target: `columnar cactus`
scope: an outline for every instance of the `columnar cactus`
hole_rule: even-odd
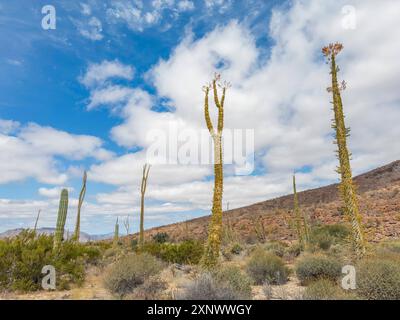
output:
[[[206,124],[214,143],[214,173],[215,177],[214,182],[214,189],[212,211],[208,237],[202,263],[206,267],[212,267],[217,263],[220,249],[222,234],[222,209],[223,187],[223,167],[222,144],[222,138],[224,123],[224,107],[226,90],[228,89],[229,85],[227,82],[220,86],[220,75],[216,75],[211,84],[207,85],[203,88],[205,95],[204,109]],[[214,102],[218,110],[218,115],[217,130],[214,129],[209,112],[209,92],[213,90]],[[219,99],[217,87],[218,86],[222,87],[222,94],[221,99]]]
[[[118,245],[119,239],[119,225],[118,218],[117,218],[114,230],[114,234],[113,243],[114,247]]]
[[[359,212],[358,203],[356,193],[356,189],[353,183],[350,162],[350,154],[347,147],[347,138],[349,135],[350,129],[345,127],[345,125],[342,101],[340,91],[345,89],[347,84],[343,81],[339,87],[337,76],[339,69],[336,64],[336,57],[343,48],[342,44],[338,43],[322,48],[323,53],[330,63],[332,82],[332,87],[328,88],[328,92],[332,92],[333,98],[333,102],[334,118],[332,128],[335,129],[336,137],[336,143],[339,147],[337,152],[340,165],[337,170],[341,177],[340,191],[344,204],[345,214],[352,226],[352,238],[355,252],[358,258],[360,258],[364,255],[366,250],[361,220],[361,216]]]
[[[68,205],[68,191],[67,189],[63,189],[61,193],[59,205],[58,215],[56,229],[54,237],[54,249],[58,249],[61,244],[63,240],[64,234],[64,229],[67,215]]]
[[[80,222],[81,208],[85,197],[86,191],[86,187],[87,175],[86,171],[84,171],[83,180],[81,191],[79,197],[77,213],[76,226],[75,224],[74,240],[79,242],[80,232]]]
[[[141,186],[141,203],[140,222],[139,241],[139,245],[143,247],[144,241],[144,205],[145,193],[147,188],[147,184],[150,167],[150,165],[146,164],[145,164],[143,168],[143,172]]]

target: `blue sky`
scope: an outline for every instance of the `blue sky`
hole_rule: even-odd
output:
[[[227,167],[224,203],[230,202],[232,208],[290,193],[290,173],[297,170],[299,186],[303,189],[337,181],[330,123],[329,95],[325,91],[330,76],[319,49],[329,42],[342,41],[346,47],[341,57],[342,75],[350,84],[343,100],[349,105],[348,120],[353,130],[351,144],[354,157],[354,171],[358,173],[397,159],[399,148],[392,145],[398,137],[399,97],[398,91],[399,49],[394,33],[399,23],[389,15],[399,5],[394,1],[383,1],[379,7],[372,1],[355,1],[349,11],[346,1],[328,1],[323,4],[313,1],[215,0],[96,1],[0,1],[0,66],[0,143],[2,150],[0,188],[0,231],[33,225],[37,210],[43,209],[42,227],[55,225],[58,195],[62,187],[70,188],[71,202],[67,226],[73,228],[82,172],[89,171],[88,191],[82,221],[83,230],[92,233],[110,233],[115,217],[131,215],[133,230],[137,230],[140,173],[149,144],[145,133],[153,128],[163,129],[170,122],[192,130],[204,129],[201,86],[217,71],[233,85],[228,92],[226,126],[230,128],[253,129],[255,134],[255,170],[247,176],[238,176]],[[210,166],[155,166],[150,174],[147,227],[183,220],[208,213],[212,191],[212,171]],[[56,10],[56,30],[44,30],[41,25],[43,5],[53,5]],[[385,49],[372,51],[370,41]],[[365,76],[365,65],[370,66],[369,77]]]

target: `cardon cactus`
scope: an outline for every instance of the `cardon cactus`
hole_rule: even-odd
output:
[[[58,249],[60,247],[61,243],[63,240],[65,223],[66,221],[68,206],[68,191],[67,189],[63,189],[61,193],[61,195],[59,205],[58,215],[56,229],[54,237],[54,249]]]
[[[79,242],[80,232],[80,221],[81,209],[85,196],[86,192],[86,188],[87,174],[85,170],[83,177],[82,188],[79,197],[77,213],[77,217],[74,235],[74,240]]]
[[[119,225],[118,218],[117,218],[114,230],[114,234],[113,243],[114,246],[117,246],[119,242]]]

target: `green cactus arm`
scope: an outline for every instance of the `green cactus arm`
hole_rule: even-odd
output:
[[[68,207],[68,191],[67,189],[63,189],[61,193],[59,205],[58,215],[57,220],[56,229],[54,237],[54,249],[58,249],[63,241],[65,224],[67,215]]]

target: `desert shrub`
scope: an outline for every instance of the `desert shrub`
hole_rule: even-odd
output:
[[[184,291],[177,295],[178,300],[239,300],[243,299],[243,293],[237,290],[227,281],[223,281],[219,280],[216,276],[210,273],[201,273],[198,277],[187,286]]]
[[[163,232],[160,233],[154,234],[152,238],[154,242],[159,243],[164,243],[168,241],[169,241],[169,235],[167,233]]]
[[[345,242],[350,235],[351,231],[348,225],[344,224],[333,224],[331,225],[326,225],[314,227],[311,231],[310,238],[310,243],[313,245],[318,247],[323,250],[327,250],[334,244],[341,243]]]
[[[248,274],[252,277],[256,284],[262,284],[266,281],[271,284],[281,284],[287,282],[288,273],[288,269],[285,265],[282,259],[274,254],[267,252],[260,248],[257,248],[252,254],[247,264],[247,270]]]
[[[354,299],[354,296],[348,295],[339,287],[337,283],[331,281],[326,279],[321,279],[311,283],[306,288],[302,295],[302,299],[307,300],[335,300]]]
[[[396,240],[394,241],[389,241],[381,243],[379,247],[377,249],[378,253],[383,254],[399,254],[400,256],[400,241]]]
[[[286,250],[287,254],[290,258],[294,258],[298,257],[301,253],[303,249],[301,244],[298,242],[296,242],[289,246]]]
[[[231,248],[224,247],[226,248],[222,248],[221,253],[225,260],[227,261],[231,261],[233,257],[233,255],[230,249]]]
[[[143,284],[137,287],[133,292],[133,293],[127,296],[126,299],[131,300],[158,300],[162,298],[162,293],[167,287],[166,282],[162,280],[157,276],[153,276],[145,280]]]
[[[237,255],[238,255],[243,251],[243,247],[238,243],[234,243],[236,244],[233,244],[230,250],[231,253]]]
[[[400,300],[400,264],[398,259],[380,258],[371,258],[361,261],[357,267],[357,292],[362,298],[372,300]]]
[[[135,238],[131,240],[130,243],[131,248],[135,250],[136,248],[137,250],[138,244],[138,239]]]
[[[334,281],[341,275],[341,264],[338,260],[334,258],[321,255],[308,255],[301,258],[297,263],[295,268],[297,277],[303,284],[307,284],[312,281],[322,279],[326,279]]]
[[[70,284],[81,284],[84,279],[85,264],[96,263],[100,256],[100,251],[98,248],[68,241],[63,243],[57,252],[53,252],[53,237],[45,235],[36,236],[32,231],[25,231],[11,239],[0,240],[0,288],[7,290],[33,291],[41,289],[41,282],[44,275],[40,272],[45,265],[51,265],[55,267],[56,271],[56,283],[57,289],[64,289],[68,288]]]
[[[115,248],[110,248],[106,250],[105,249],[103,256],[105,258],[110,258],[116,256],[118,253],[120,251]]]
[[[226,266],[219,269],[213,275],[217,282],[223,283],[227,283],[237,294],[240,299],[251,299],[251,286],[252,282],[250,278],[245,274],[239,268],[235,266]]]
[[[287,245],[281,242],[275,241],[274,242],[270,242],[265,245],[264,248],[268,251],[272,252],[274,254],[279,257],[283,257],[285,253],[287,246]]]
[[[146,243],[140,250],[147,252],[165,261],[173,263],[186,264],[198,264],[202,256],[204,247],[202,243],[198,241],[189,240],[178,243]]]
[[[123,258],[110,267],[107,271],[104,280],[105,287],[111,292],[120,296],[123,296],[129,293],[132,293],[135,288],[143,284],[146,279],[159,273],[162,269],[163,265],[159,260],[151,255],[144,253],[139,254],[132,254]]]

